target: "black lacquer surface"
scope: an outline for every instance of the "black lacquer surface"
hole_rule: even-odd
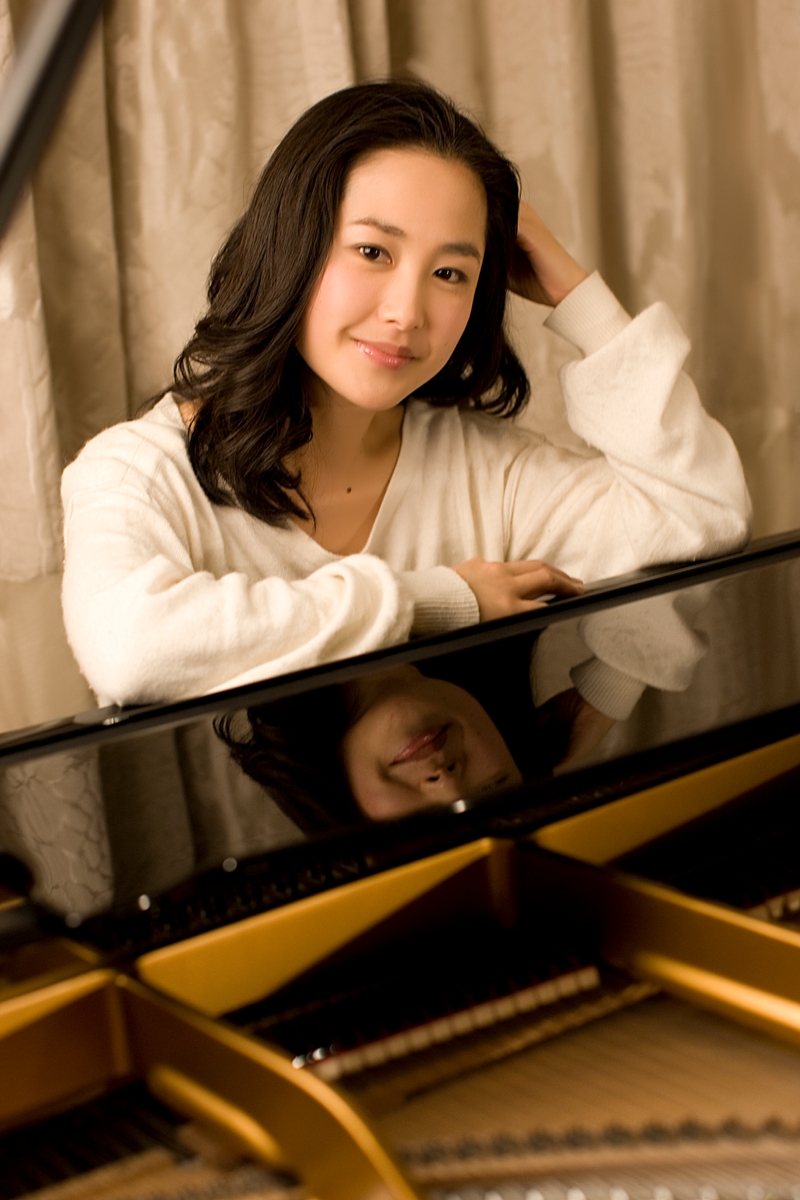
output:
[[[103,948],[114,961],[481,836],[516,837],[542,824],[800,731],[800,535],[766,539],[726,559],[641,573],[524,617],[494,623],[179,704],[96,712],[3,738],[0,744],[0,875],[13,887],[29,874],[31,907],[0,913],[0,944],[34,936],[37,929],[57,929]],[[458,712],[421,736],[434,750],[387,747],[394,725],[382,726],[353,766],[343,740],[375,703],[375,688],[397,676],[443,695],[467,694],[501,741],[504,767],[485,766],[481,738],[461,729]],[[628,707],[580,741],[578,723],[558,701],[583,679],[581,664],[594,658]],[[370,809],[370,790],[389,781],[380,820]],[[361,768],[370,756],[375,758],[367,787]]]

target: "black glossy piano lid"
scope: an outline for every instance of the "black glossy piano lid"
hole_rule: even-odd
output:
[[[95,711],[0,738],[0,881],[28,888],[36,909],[19,910],[0,938],[23,940],[40,926],[61,929],[119,955],[130,955],[486,834],[513,837],[563,816],[800,731],[800,531],[751,543],[746,551],[713,561],[662,568],[607,582],[576,599],[554,602],[539,611],[176,704]]]

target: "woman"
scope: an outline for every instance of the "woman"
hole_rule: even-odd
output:
[[[213,264],[208,309],[176,364],[174,386],[146,416],[105,431],[91,442],[64,474],[65,540],[64,617],[76,658],[103,703],[169,700],[238,684],[532,608],[547,595],[576,595],[582,583],[657,562],[717,554],[745,542],[750,507],[738,457],[726,432],[705,414],[681,366],[689,346],[666,307],[658,304],[631,321],[597,275],[588,277],[519,198],[516,172],[475,126],[435,91],[411,82],[389,82],[346,89],[317,103],[287,134],[262,173],[252,200]],[[584,454],[569,453],[498,419],[518,414],[528,398],[528,380],[502,329],[507,287],[555,308],[547,323],[586,355],[562,373],[568,419],[589,446]]]

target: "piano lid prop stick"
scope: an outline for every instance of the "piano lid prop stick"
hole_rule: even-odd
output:
[[[0,237],[4,233],[26,180],[37,164],[105,0],[41,0],[26,24],[0,91]]]

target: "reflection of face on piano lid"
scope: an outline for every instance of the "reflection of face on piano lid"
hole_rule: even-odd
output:
[[[522,777],[503,739],[484,709],[468,692],[447,681],[424,677],[414,666],[406,665],[360,679],[346,688],[346,700],[353,716],[340,745],[341,760],[353,797],[366,815],[377,820],[397,817],[428,806],[481,795],[520,783]]]

